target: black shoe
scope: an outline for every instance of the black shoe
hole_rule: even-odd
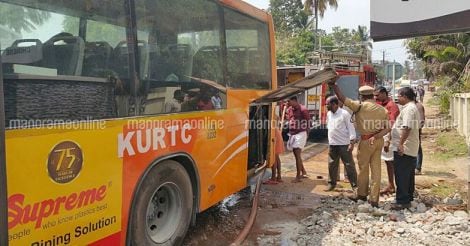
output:
[[[358,200],[367,201],[367,197],[365,196],[361,196],[359,195],[355,196],[357,195],[353,196],[349,196],[348,198],[353,201],[357,202]]]
[[[328,183],[328,187],[325,191],[329,192],[327,191],[333,191],[335,189],[335,185],[329,184]]]
[[[391,203],[391,210],[400,210],[407,209],[411,207],[411,204],[410,203],[404,204],[393,203],[392,205]]]
[[[379,206],[378,202],[370,202],[372,201],[369,202],[371,206],[375,208],[379,208]]]

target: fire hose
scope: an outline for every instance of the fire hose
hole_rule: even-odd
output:
[[[257,181],[252,206],[248,220],[244,227],[236,239],[231,245],[232,246],[239,246],[245,240],[249,233],[255,221],[257,213],[259,197],[259,194],[260,188],[262,184],[262,179],[266,170],[265,165],[262,171],[259,175]]]

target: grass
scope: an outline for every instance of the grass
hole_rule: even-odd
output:
[[[445,198],[454,195],[458,189],[457,187],[446,184],[441,184],[438,186],[433,186],[431,189],[431,193],[441,198]]]
[[[437,146],[435,154],[435,157],[440,160],[445,161],[449,160],[453,158],[466,156],[468,153],[468,148],[465,142],[465,138],[461,136],[454,130],[447,132],[439,132],[437,140]]]
[[[427,105],[432,106],[438,106],[440,105],[439,98],[437,96],[433,96],[433,97],[427,100]]]

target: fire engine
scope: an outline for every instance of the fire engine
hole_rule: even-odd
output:
[[[358,88],[364,85],[375,86],[376,74],[373,66],[367,63],[367,59],[364,55],[334,52],[321,51],[310,55],[315,64],[302,66],[283,66],[277,68],[278,80],[278,86],[282,87],[287,84],[310,75],[328,66],[334,68],[341,77],[337,83],[345,95],[352,99],[358,99]],[[312,118],[313,125],[312,128],[322,130],[326,129],[326,115],[327,111],[325,103],[326,98],[334,94],[327,85],[325,80],[325,82],[304,92],[297,95],[298,101],[306,106]]]

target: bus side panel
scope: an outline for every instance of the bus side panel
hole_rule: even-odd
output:
[[[111,126],[103,130],[63,130],[29,129],[7,131],[8,192],[9,196],[8,203],[9,238],[10,245],[81,245],[107,238],[107,242],[115,242],[121,230],[122,170],[121,160],[117,158],[115,146],[116,136],[120,128]],[[87,128],[81,124],[80,129]]]
[[[145,170],[157,159],[161,157],[182,153],[190,154],[195,162],[200,183],[200,196],[199,212],[208,208],[229,195],[245,187],[247,172],[246,166],[247,160],[247,133],[245,126],[246,112],[238,109],[232,110],[222,110],[207,112],[198,112],[149,118],[140,118],[132,123],[123,126],[118,149],[118,154],[123,160],[123,208],[122,212],[123,220],[123,231],[127,229],[133,199],[138,183],[142,181]]]

